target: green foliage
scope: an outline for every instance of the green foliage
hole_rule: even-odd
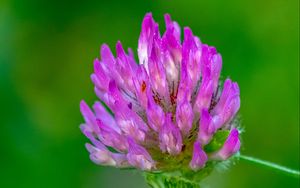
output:
[[[213,137],[209,144],[207,144],[204,148],[204,149],[207,153],[211,153],[216,151],[220,149],[223,145],[227,138],[230,132],[229,130],[221,130],[217,131],[215,135]]]
[[[144,175],[147,182],[152,188],[198,188],[200,187],[199,183],[206,177],[211,173],[217,163],[218,162],[210,162],[212,161],[208,162],[204,168],[197,171],[192,170],[187,167],[183,167],[180,169],[175,171],[169,172],[145,172]]]
[[[145,176],[146,181],[149,186],[153,188],[200,188],[200,186],[198,182],[194,182],[180,176],[173,176],[169,174],[159,173],[160,174],[148,173]]]

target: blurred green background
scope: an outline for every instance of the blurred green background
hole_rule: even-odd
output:
[[[29,0],[0,0],[0,114],[1,118],[0,145],[0,187],[66,187],[77,188],[108,187],[141,188],[146,187],[140,174],[107,167],[95,166],[89,159],[83,144],[88,140],[80,133],[79,125],[83,120],[79,111],[79,102],[83,97],[90,104],[97,99],[93,91],[93,86],[88,76],[93,70],[93,59],[99,56],[99,48],[102,43],[108,43],[113,49],[117,40],[121,40],[124,46],[136,49],[142,20],[146,12],[152,12],[163,32],[163,13],[170,13],[173,19],[178,21],[181,26],[190,26],[195,34],[204,42],[215,46],[222,55],[224,64],[222,72],[223,78],[229,76],[240,84],[242,105],[240,111],[242,123],[246,131],[243,136],[243,144],[242,153],[254,156],[299,170],[299,2],[295,0],[262,0],[242,1],[238,0],[216,1],[159,0],[121,1],[71,1],[53,0],[49,1]],[[243,162],[240,162],[225,172],[215,172],[202,183],[208,188],[221,187],[225,188],[246,187],[299,187],[299,180],[273,171]]]

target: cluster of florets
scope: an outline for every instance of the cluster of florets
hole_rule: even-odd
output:
[[[119,41],[116,46],[116,58],[112,53],[108,46],[104,44],[101,48],[101,60],[97,59],[94,62],[94,73],[90,76],[95,86],[95,93],[101,101],[93,104],[93,112],[83,100],[80,105],[85,122],[81,127],[82,132],[89,138],[92,144],[86,144],[91,160],[98,164],[120,167],[135,167],[146,171],[157,170],[166,170],[184,168],[189,168],[196,171],[204,167],[208,161],[215,161],[226,160],[240,149],[239,133],[234,124],[234,118],[240,106],[239,88],[237,83],[226,78],[221,92],[219,80],[222,64],[222,58],[215,48],[202,43],[198,37],[194,36],[190,28],[184,27],[184,41],[180,40],[181,30],[178,24],[170,19],[170,15],[165,15],[166,29],[165,33],[161,36],[157,24],[150,13],[144,17],[138,45],[139,64],[135,62],[132,50],[128,49],[127,54]],[[219,139],[225,138],[221,143]]]

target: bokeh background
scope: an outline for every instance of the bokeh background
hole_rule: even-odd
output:
[[[183,26],[190,26],[195,34],[199,36],[203,42],[216,46],[223,57],[224,64],[222,72],[223,78],[229,76],[240,84],[242,105],[240,111],[242,124],[245,128],[242,153],[254,156],[299,170],[299,0],[258,0],[244,1],[236,0],[218,1],[156,0],[122,1],[89,1],[35,0],[0,0],[0,126],[0,187],[44,187],[97,188],[104,187],[145,188],[143,177],[136,173],[93,165],[83,144],[88,141],[80,132],[79,125],[83,120],[79,111],[79,102],[83,97],[90,104],[97,100],[89,76],[93,69],[92,60],[99,55],[99,48],[102,43],[108,43],[113,49],[117,40],[121,40],[124,46],[136,49],[142,20],[146,12],[152,12],[163,32],[163,14],[168,13]],[[215,172],[203,182],[203,187],[211,188],[218,187],[226,188],[255,187],[299,187],[299,180],[273,171],[240,161],[226,172]]]

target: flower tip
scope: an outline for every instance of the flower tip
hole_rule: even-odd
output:
[[[193,155],[192,159],[189,164],[191,169],[195,171],[196,171],[204,167],[208,159],[207,155],[206,154],[202,148],[200,142],[198,141],[197,140],[194,144],[193,151]]]
[[[82,99],[80,102],[80,109],[81,111],[85,109],[87,107],[88,107],[87,103]]]
[[[111,54],[111,51],[109,46],[105,43],[101,45],[100,49],[100,53],[101,57],[102,57],[109,53]]]
[[[232,84],[232,82],[230,78],[226,78],[226,79],[224,83],[224,88],[230,87]]]
[[[89,151],[87,152],[91,152],[90,153],[94,151],[94,147],[89,143],[85,143],[85,148]]]
[[[234,128],[231,130],[226,142],[231,143],[232,143],[236,142],[236,138],[237,140],[239,136],[239,132],[237,128]]]
[[[116,44],[116,51],[117,57],[122,58],[125,56],[125,52],[121,42],[119,39]]]
[[[233,88],[236,94],[239,95],[240,93],[239,85],[235,82],[233,82]]]
[[[151,11],[150,13],[146,13],[146,16],[145,14],[142,24],[143,29],[145,27],[147,27],[151,26],[149,27],[153,26],[154,22],[155,24]]]
[[[172,119],[172,114],[167,112],[165,122],[162,127],[159,134],[160,146],[160,148],[162,152],[166,152],[166,151],[171,155],[178,155],[181,151],[183,143],[182,140],[182,136],[179,128],[173,124]]]
[[[201,113],[200,117],[201,116],[199,124],[198,140],[204,145],[205,145],[212,139],[214,132],[215,134],[216,129],[212,121],[212,117],[209,112],[205,107],[204,109],[202,109]]]
[[[193,35],[192,30],[188,27],[184,27],[184,38],[189,39],[187,38],[193,37]]]
[[[93,65],[100,63],[100,60],[97,58],[95,58],[93,62],[95,64]]]
[[[103,74],[104,72],[101,66],[100,62],[98,58],[94,59],[94,73],[98,74],[99,75]]]
[[[235,128],[233,129],[232,129],[222,148],[215,154],[214,158],[222,160],[225,160],[229,158],[237,152],[239,151],[241,143],[240,144],[239,135],[239,131]]]
[[[120,40],[118,40],[116,44],[116,48],[117,50],[120,49],[118,50],[122,49],[123,51],[123,47],[122,44]]]
[[[111,66],[115,65],[114,64],[115,59],[108,45],[107,44],[103,44],[101,47],[100,52],[101,57],[101,61],[103,61],[106,65]]]
[[[167,27],[172,24],[172,20],[170,14],[166,13],[164,16],[165,23]]]
[[[100,47],[100,51],[104,51],[108,49],[110,49],[108,45],[105,43],[103,43]]]
[[[93,124],[94,120],[94,115],[92,111],[84,100],[81,100],[80,105],[80,110],[86,122],[86,123],[91,124]]]
[[[188,135],[192,127],[193,120],[194,116],[192,107],[189,101],[188,100],[187,94],[185,94],[185,96],[181,103],[179,103],[176,109],[176,117],[177,125],[181,131],[184,136]]]
[[[127,139],[129,147],[128,150],[127,157],[128,161],[131,165],[141,169],[144,170],[148,171],[154,168],[155,167],[155,163],[145,148],[135,143],[135,141],[130,137],[127,138]]]
[[[152,19],[152,12],[147,12],[149,13],[146,13],[145,17],[151,17]]]

